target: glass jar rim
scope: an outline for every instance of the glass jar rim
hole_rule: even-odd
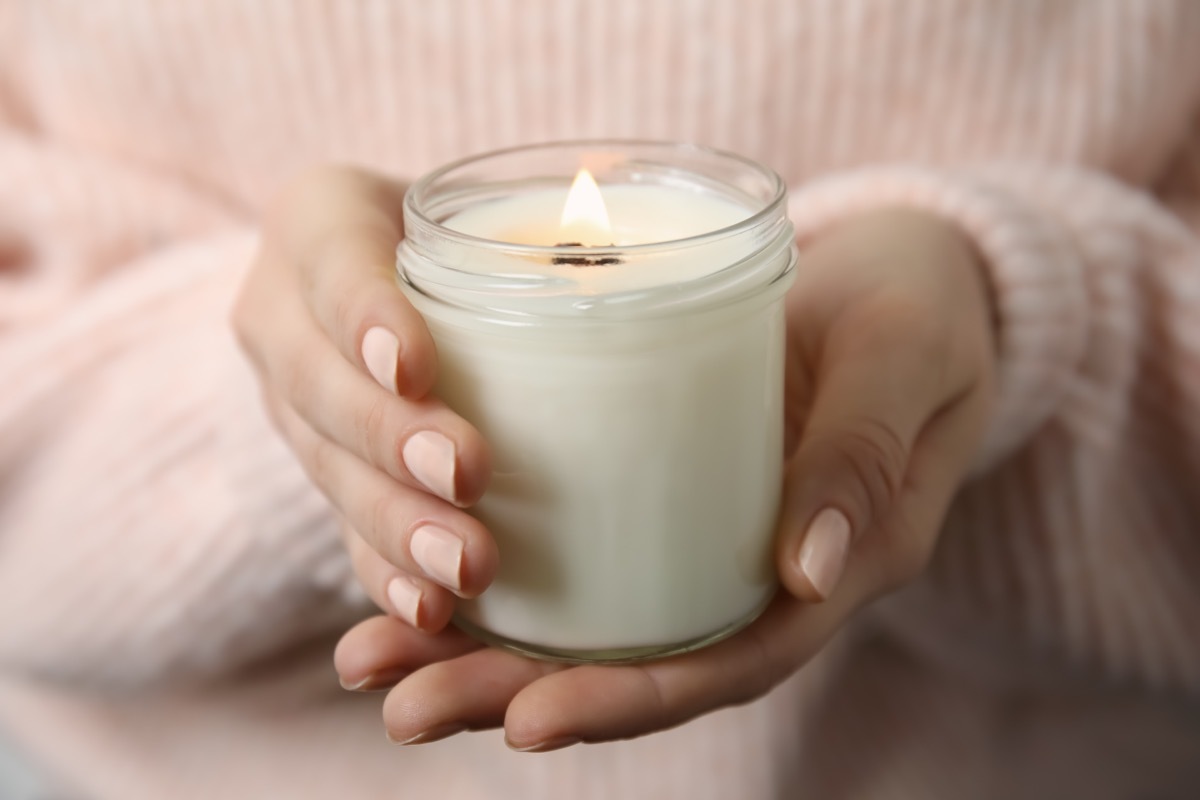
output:
[[[575,256],[601,258],[621,253],[629,256],[652,253],[660,249],[678,249],[704,245],[754,229],[780,213],[782,205],[787,202],[787,187],[781,176],[775,171],[751,159],[730,151],[690,142],[646,139],[595,138],[591,139],[557,140],[497,149],[460,158],[427,173],[409,187],[403,202],[406,226],[415,223],[449,242],[478,247],[486,247],[516,256],[544,258],[569,250]],[[538,151],[578,149],[615,150],[624,148],[649,148],[667,152],[701,154],[738,165],[767,180],[771,194],[770,199],[750,209],[747,217],[729,225],[686,237],[628,245],[578,246],[522,244],[478,236],[447,227],[426,213],[422,204],[436,184],[456,171],[506,156]]]

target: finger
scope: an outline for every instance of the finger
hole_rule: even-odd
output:
[[[424,575],[460,596],[473,597],[482,592],[494,577],[498,562],[496,546],[484,526],[473,517],[427,493],[398,484],[332,442],[320,436],[290,408],[269,398],[275,407],[274,414],[309,476],[367,543],[387,561],[405,571]]]
[[[384,704],[383,715],[389,738],[399,743],[412,744],[431,742],[462,731],[497,727],[503,724],[508,704],[524,687],[548,674],[565,669],[566,665],[532,660],[503,650],[486,648],[418,670],[400,682],[389,694]]]
[[[491,648],[429,665],[402,680],[385,701],[384,717],[391,739],[413,743],[431,741],[464,730],[504,725],[509,746],[522,751],[547,751],[581,741],[592,742],[632,737],[671,727],[706,712],[759,697],[816,653],[859,605],[856,598],[868,596],[868,572],[860,565],[851,565],[845,583],[852,588],[826,603],[811,606],[781,592],[766,612],[748,628],[728,640],[690,654],[636,666],[576,666],[536,661]]]
[[[573,741],[595,742],[629,738],[672,727],[719,708],[745,703],[762,696],[818,652],[858,607],[857,597],[866,593],[865,571],[857,566],[847,571],[846,583],[853,588],[820,605],[807,604],[781,592],[760,618],[730,639],[693,653],[639,665],[617,666],[586,666],[553,673],[527,686],[511,701],[505,722],[506,738],[510,747],[528,752],[555,749]]]
[[[372,600],[384,611],[427,633],[433,634],[445,627],[453,613],[455,605],[454,596],[449,591],[425,578],[400,570],[385,560],[349,526],[343,528],[343,538],[358,580]]]
[[[485,490],[491,473],[490,450],[479,431],[432,396],[414,401],[389,394],[348,363],[330,345],[320,329],[308,322],[279,323],[289,336],[262,337],[260,347],[268,351],[264,360],[271,384],[277,388],[283,400],[323,436],[408,485],[429,491],[456,505],[465,506],[477,501]],[[278,313],[287,314],[286,301],[282,301]],[[295,316],[301,316],[303,309],[295,308]]]
[[[392,686],[410,673],[428,664],[457,657],[482,646],[452,627],[434,635],[423,633],[392,617],[378,616],[359,623],[342,636],[334,652],[334,665],[343,686],[351,690],[368,691]]]
[[[810,602],[828,599],[840,578],[853,541],[890,510],[902,488],[914,442],[929,418],[943,405],[953,377],[946,369],[937,342],[922,347],[919,332],[925,328],[919,321],[899,317],[905,310],[888,309],[855,319],[848,319],[829,335],[817,374],[815,396],[795,454],[789,464],[777,555],[781,577],[790,592]]]
[[[436,349],[421,315],[411,306],[398,287],[395,268],[396,247],[402,237],[403,184],[364,171],[343,167],[324,167],[299,178],[291,191],[292,201],[286,205],[285,250],[288,258],[296,265],[306,303],[345,359],[368,373],[385,389],[412,398],[422,397],[432,388],[436,374]]]

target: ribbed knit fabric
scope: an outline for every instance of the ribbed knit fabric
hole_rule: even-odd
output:
[[[1200,149],[1200,4],[1189,0],[910,0],[663,0],[437,2],[0,0],[0,553],[0,723],[66,796],[100,800],[436,796],[440,798],[738,798],[1189,797],[1200,783]],[[734,150],[773,166],[791,186],[791,212],[802,243],[846,216],[883,205],[915,205],[961,224],[987,259],[1000,313],[1000,391],[986,441],[925,579],[873,608],[849,636],[765,700],[647,739],[535,757],[510,754],[490,733],[402,751],[383,743],[376,697],[350,697],[335,686],[328,638],[367,610],[336,537],[334,517],[270,427],[226,321],[263,202],[294,171],[315,161],[352,161],[409,178],[463,154],[539,140],[606,136],[681,139]]]

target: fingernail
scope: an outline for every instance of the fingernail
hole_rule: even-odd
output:
[[[362,357],[369,372],[380,385],[392,392],[397,392],[396,378],[399,354],[399,340],[394,334],[385,328],[376,326],[369,329],[364,336],[362,342]]]
[[[404,575],[393,578],[387,585],[386,592],[388,598],[398,616],[413,627],[419,627],[419,623],[423,593],[421,588],[414,580]]]
[[[583,742],[580,738],[573,736],[562,736],[549,739],[532,745],[524,746],[517,746],[511,743],[506,738],[506,745],[511,749],[517,752],[534,753],[542,753],[566,748]]]
[[[393,737],[390,732],[385,730],[385,734],[389,742],[401,745],[408,745],[423,744],[437,741],[467,730],[467,725],[456,722],[440,725],[419,733],[407,739],[398,739]]]
[[[461,587],[461,572],[464,544],[459,537],[447,530],[431,525],[425,525],[414,531],[410,540],[410,551],[413,558],[429,577],[453,591],[459,591]]]
[[[405,465],[412,476],[431,492],[452,503],[456,502],[456,465],[455,448],[453,442],[443,435],[433,431],[421,431],[410,437],[403,447],[402,456]]]
[[[819,595],[825,600],[831,595],[843,572],[850,543],[851,527],[848,518],[840,511],[833,508],[826,508],[815,517],[808,529],[798,557],[800,568]]]
[[[386,688],[390,688],[398,683],[409,674],[407,670],[382,670],[371,674],[355,683],[350,683],[339,677],[339,682],[343,689],[348,691],[365,692]]]

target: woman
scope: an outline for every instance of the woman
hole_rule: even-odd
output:
[[[1188,2],[944,3],[551,4],[473,9],[415,3],[164,6],[130,0],[77,4],[2,4],[4,289],[1,364],[14,389],[0,404],[5,477],[0,558],[4,724],[55,785],[85,797],[387,796],[433,790],[441,796],[919,797],[1183,794],[1196,777],[1195,707],[1200,649],[1185,627],[1195,608],[1197,431],[1197,136],[1200,12]],[[486,481],[485,441],[423,394],[436,373],[420,326],[388,283],[400,185],[442,162],[492,147],[587,135],[698,140],[767,162],[788,180],[802,258],[790,304],[794,438],[777,558],[785,595],[748,633],[689,658],[640,669],[553,669],[410,627],[387,588],[406,575],[432,632],[447,618],[455,594],[483,591],[494,565],[486,531],[455,515],[463,572],[439,575],[412,557],[404,518],[373,527],[368,509],[390,497],[458,515],[420,469],[359,446],[362,408],[379,403],[382,440],[401,448],[417,420],[454,444],[454,502],[470,503]],[[332,639],[369,612],[363,592],[390,616],[362,621],[342,639],[336,667],[347,686],[386,685],[421,665],[383,700],[383,727],[394,740],[431,741],[459,728],[503,725],[512,748],[541,750],[679,728],[650,737],[532,757],[507,752],[497,734],[461,736],[425,748],[391,748],[379,733],[380,696],[342,693],[328,665]],[[254,360],[277,434],[227,324]],[[354,161],[366,170],[317,169],[298,182],[288,176],[329,161]],[[334,514],[305,469],[346,517],[345,549]]]

